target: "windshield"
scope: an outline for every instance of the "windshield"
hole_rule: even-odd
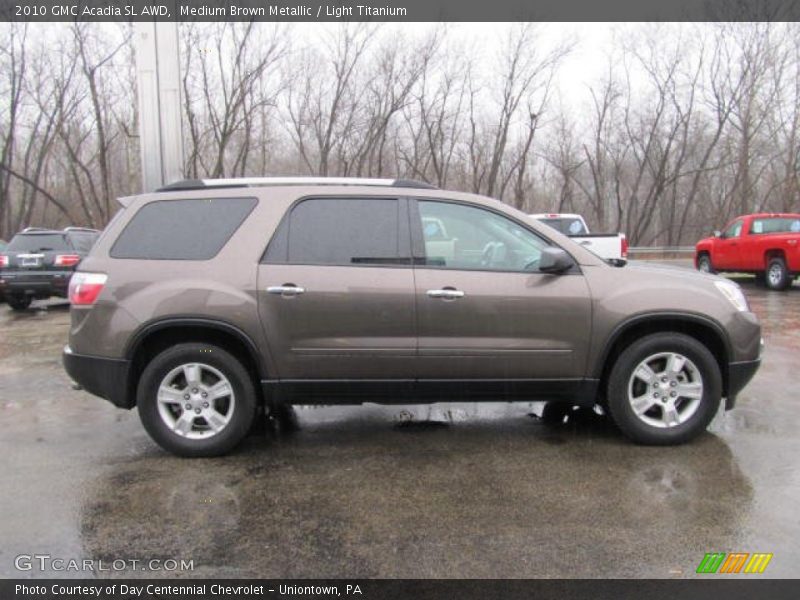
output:
[[[19,234],[14,237],[9,244],[7,250],[17,252],[33,252],[56,251],[67,251],[71,250],[67,243],[63,234],[59,233],[51,234]]]
[[[589,233],[581,220],[576,218],[545,218],[540,220],[541,222],[555,229],[563,234],[572,236],[577,235],[584,235]]]

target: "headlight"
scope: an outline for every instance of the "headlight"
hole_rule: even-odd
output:
[[[728,281],[715,281],[715,285],[720,292],[725,296],[738,311],[749,311],[749,306],[747,300],[740,287],[735,283]]]

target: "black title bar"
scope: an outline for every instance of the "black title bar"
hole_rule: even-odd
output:
[[[718,579],[712,576],[693,580],[366,580],[266,580],[160,579],[124,580],[120,579],[0,580],[0,597],[4,600],[81,600],[95,598],[106,600],[154,599],[163,600],[241,600],[262,599],[369,600],[392,600],[396,599],[433,600],[458,598],[462,600],[510,600],[535,598],[539,600],[567,600],[581,598],[596,600],[617,600],[629,598],[656,600],[706,600],[710,598],[725,598],[731,600],[762,598],[777,600],[800,597],[800,580],[766,580],[744,575],[734,579]]]
[[[312,1],[292,0],[82,0],[0,0],[0,20],[37,22],[74,21],[96,22],[105,21],[245,21],[326,22],[349,21],[401,22],[595,21],[800,21],[800,0],[351,0]]]

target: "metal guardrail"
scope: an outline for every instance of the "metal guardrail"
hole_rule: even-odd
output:
[[[651,247],[630,247],[628,251],[629,256],[634,255],[693,255],[695,250],[694,246],[655,246]]]

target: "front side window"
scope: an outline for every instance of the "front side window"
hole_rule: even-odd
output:
[[[543,249],[549,245],[545,240],[513,221],[489,210],[455,203],[434,201],[418,201],[424,249],[424,264],[428,266],[465,270],[524,271],[536,270]]]
[[[738,220],[729,226],[723,234],[722,238],[730,238],[739,237],[741,232],[742,226],[742,221]]]
[[[314,198],[300,201],[292,210],[288,218],[282,222],[272,239],[265,255],[265,263],[278,263],[341,266],[396,265],[401,264],[410,265],[411,260],[407,240],[402,239],[400,232],[400,202],[393,198]]]

